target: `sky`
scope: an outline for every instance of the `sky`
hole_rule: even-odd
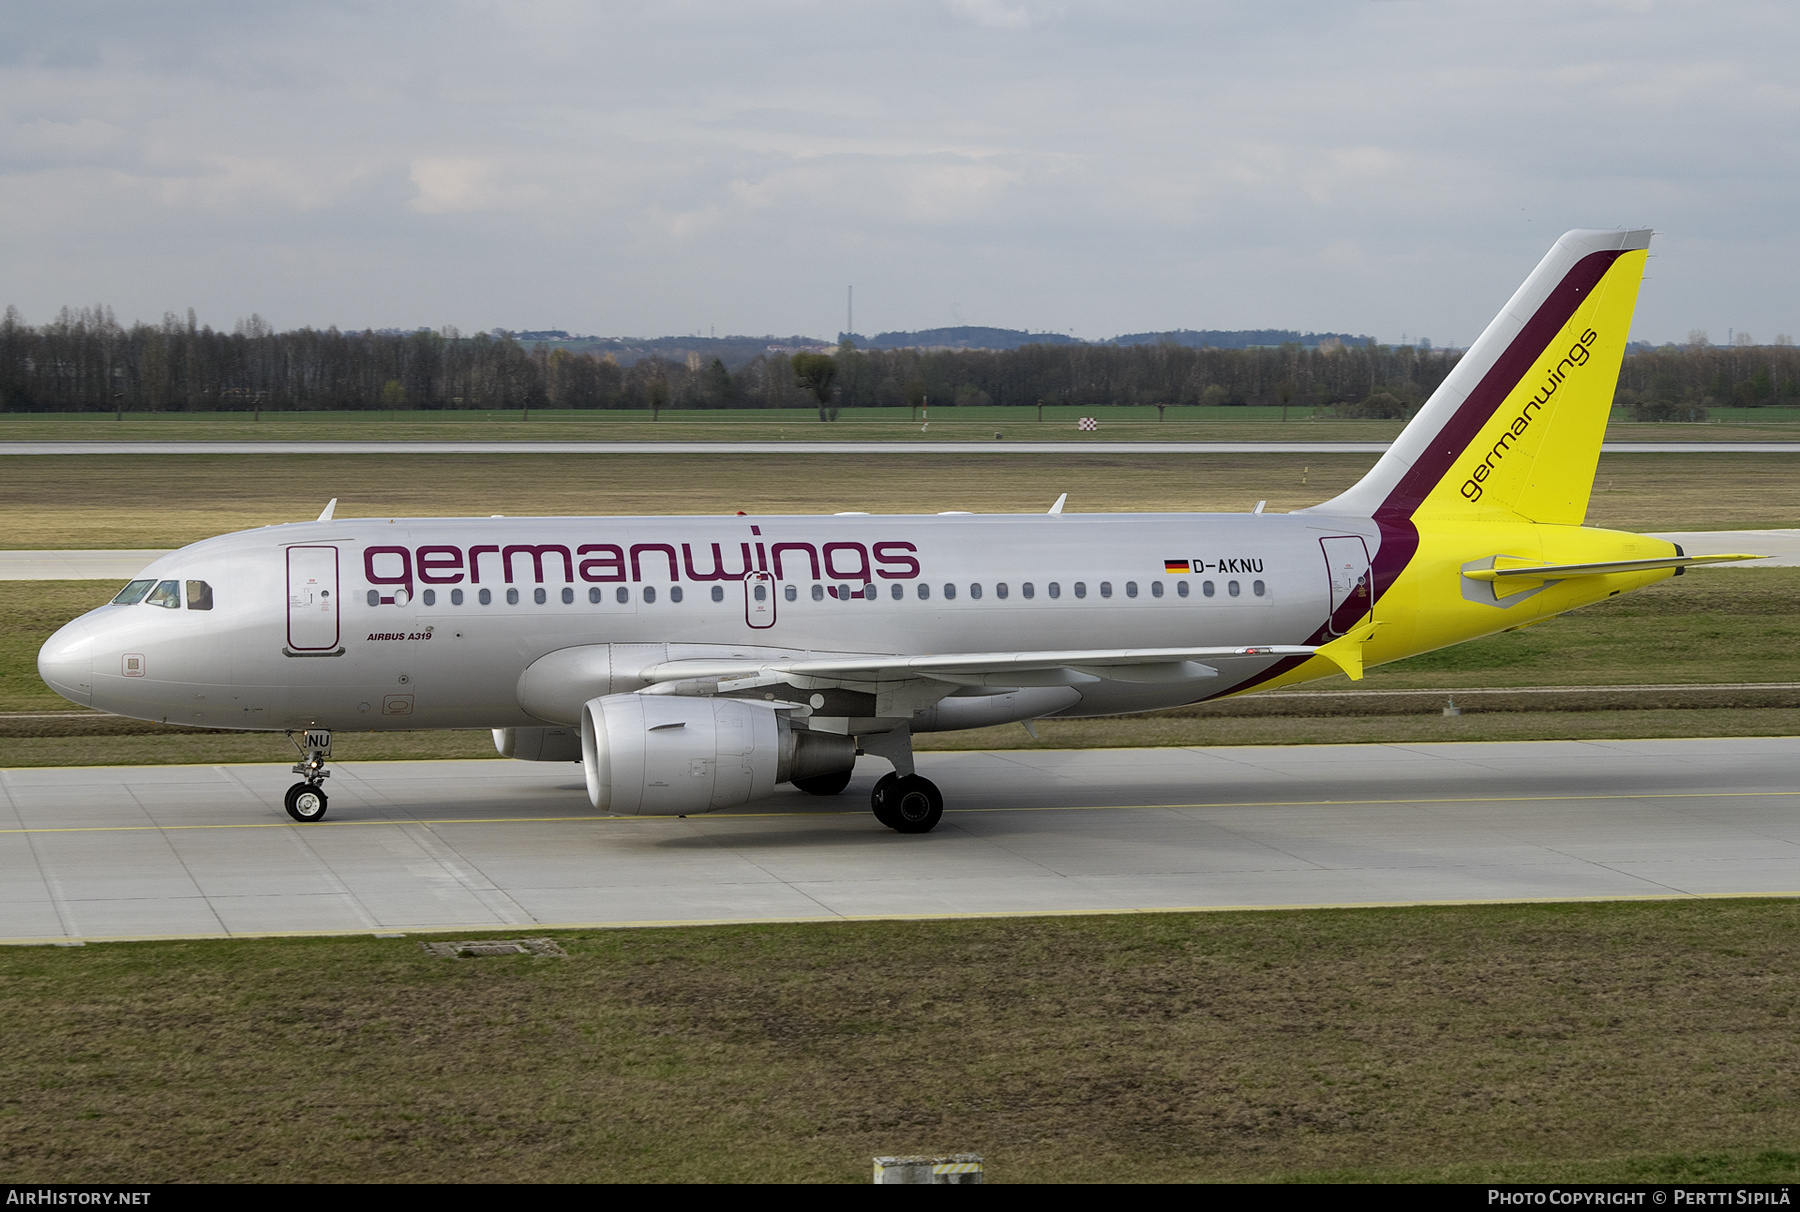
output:
[[[803,334],[831,338],[844,328],[849,285],[860,333],[972,324],[1100,337],[1148,330],[1286,328],[1467,345],[1564,229],[1651,226],[1658,231],[1632,335],[1655,342],[1800,333],[1800,70],[1800,5],[1552,0],[1411,3],[1000,0],[672,3],[29,2],[0,0],[0,301],[40,324],[63,306],[110,305],[123,323],[192,309],[221,329],[256,312],[276,327],[546,329],[603,335]]]

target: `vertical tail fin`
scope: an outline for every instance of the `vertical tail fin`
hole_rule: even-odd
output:
[[[1472,521],[1486,519],[1578,525],[1585,515],[1652,232],[1576,230],[1562,236],[1371,471],[1346,493],[1306,511],[1399,519],[1423,516]]]

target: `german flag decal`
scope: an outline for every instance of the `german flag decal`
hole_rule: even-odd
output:
[[[1165,574],[1188,574],[1190,570],[1189,560],[1165,560]]]

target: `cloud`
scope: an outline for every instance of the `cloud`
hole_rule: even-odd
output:
[[[1294,326],[1447,336],[1475,331],[1558,233],[1571,226],[1650,222],[1669,232],[1639,327],[1677,337],[1694,327],[1796,331],[1790,282],[1800,177],[1790,56],[1800,17],[1779,5],[1718,13],[1702,5],[1535,4],[1193,3],[996,0],[830,5],[814,0],[626,6],[454,3],[423,22],[409,9],[325,0],[279,6],[26,6],[0,49],[0,207],[22,240],[5,261],[8,298],[33,315],[94,298],[149,315],[189,303],[224,320],[256,310],[280,322],[581,328],[585,331],[834,331],[844,283],[857,281],[858,315],[885,329],[941,324],[954,306],[994,323],[1096,334],[1175,327]]]
[[[1031,18],[1023,5],[1009,5],[997,0],[946,0],[947,7],[979,25],[989,28],[1022,29],[1031,25]]]

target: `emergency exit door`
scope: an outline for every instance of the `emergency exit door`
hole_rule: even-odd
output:
[[[292,546],[287,549],[287,647],[294,653],[321,653],[335,650],[339,642],[339,619],[338,548],[331,546]]]
[[[748,572],[743,579],[746,620],[750,627],[760,629],[771,627],[776,619],[776,588],[772,576],[765,572]]]
[[[1329,613],[1327,629],[1330,634],[1341,635],[1353,630],[1370,616],[1372,605],[1370,561],[1365,541],[1359,536],[1324,537],[1320,540],[1328,570],[1329,586]]]

